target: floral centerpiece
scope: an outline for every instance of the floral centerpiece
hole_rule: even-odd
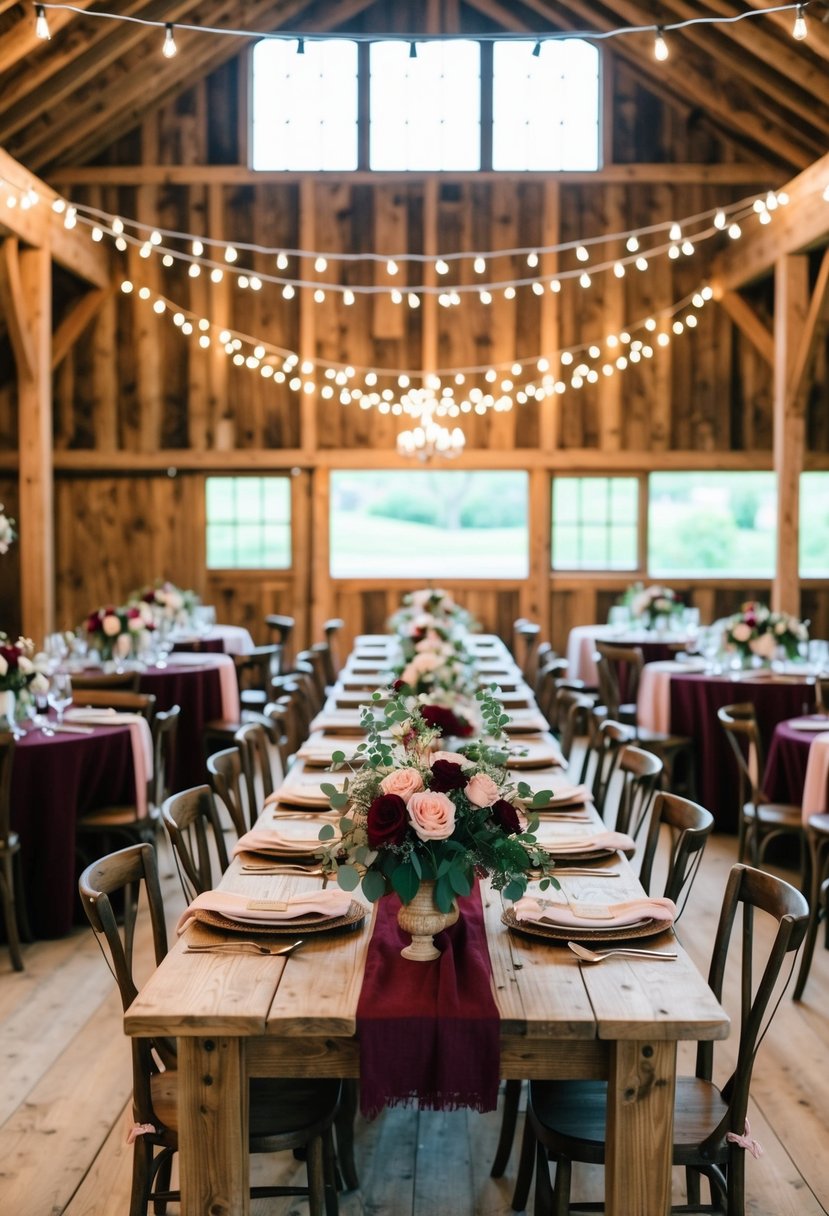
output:
[[[682,612],[685,605],[681,598],[670,588],[659,585],[653,585],[646,588],[640,581],[629,586],[622,599],[622,604],[628,608],[632,619],[640,622],[647,628],[652,628],[658,618],[668,618]]]
[[[46,656],[35,653],[35,646],[31,639],[21,637],[13,643],[6,633],[0,631],[0,729],[7,727],[13,730],[15,718],[15,701],[20,694],[29,693],[36,695],[44,695],[48,692],[49,684],[46,668]]]
[[[771,611],[766,605],[756,601],[749,601],[742,604],[739,612],[725,622],[724,639],[727,648],[738,653],[742,659],[756,658],[762,662],[770,663],[781,649],[789,659],[798,657],[800,645],[809,640],[808,624],[789,614]]]
[[[437,750],[441,735],[410,688],[392,692],[378,719],[376,705],[364,708],[363,725],[368,737],[359,747],[365,758],[364,766],[346,778],[342,793],[331,784],[322,786],[333,807],[344,811],[338,830],[328,824],[319,831],[325,858],[342,889],[353,890],[361,883],[363,893],[371,903],[393,890],[405,906],[414,900],[423,884],[433,884],[433,905],[442,913],[450,913],[456,896],[470,894],[476,876],[490,875],[494,886],[512,900],[524,894],[531,871],[536,873],[545,889],[551,881],[552,861],[534,837],[537,820],[527,808],[549,800],[549,790],[534,794],[525,783],[513,783],[507,772],[502,730],[508,719],[488,689],[477,694],[487,739],[466,745],[462,751]],[[342,765],[344,754],[335,752],[334,765]]]
[[[15,520],[4,513],[5,509],[2,503],[0,503],[0,555],[6,554],[17,536],[15,528]]]
[[[186,626],[191,624],[194,611],[201,601],[198,596],[192,589],[181,589],[170,581],[156,580],[154,584],[149,584],[129,595],[129,604],[146,604],[152,609],[154,622],[159,626],[168,621],[171,625]]]
[[[469,612],[457,605],[449,593],[441,588],[425,588],[403,596],[402,607],[390,618],[389,626],[398,636],[404,656],[408,660],[412,658],[418,643],[430,637],[437,637],[446,642],[451,641],[461,648],[463,637],[470,631],[477,628],[477,623]]]
[[[90,645],[96,648],[105,662],[114,658],[124,658],[143,649],[151,632],[157,627],[149,604],[139,603],[122,606],[108,605],[90,613],[85,623]]]

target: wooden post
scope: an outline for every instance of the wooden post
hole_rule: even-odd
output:
[[[781,257],[775,265],[775,305],[774,328],[775,358],[773,384],[774,397],[773,410],[774,433],[773,438],[774,466],[777,478],[777,536],[776,570],[772,593],[773,610],[800,614],[799,559],[799,484],[804,462],[805,442],[805,422],[804,399],[793,382],[793,375],[802,329],[808,312],[809,296],[808,259],[802,254]]]
[[[6,285],[11,284],[11,291],[6,293],[5,305],[10,314],[9,328],[11,333],[16,329],[25,335],[25,347],[14,344],[17,369],[19,420],[19,524],[22,630],[39,644],[54,627],[55,603],[52,420],[51,335],[51,254],[48,247],[26,249],[18,253],[16,242],[7,241],[4,250]]]

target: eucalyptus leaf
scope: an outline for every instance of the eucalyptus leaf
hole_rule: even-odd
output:
[[[511,880],[503,889],[503,896],[508,899],[514,901],[522,897],[526,889],[526,880],[516,878]]]
[[[385,893],[386,887],[386,882],[384,876],[379,872],[375,870],[368,870],[364,875],[362,881],[362,890],[366,898],[371,902],[375,902]]]
[[[319,831],[318,839],[321,841],[329,841],[334,839],[336,835],[335,827],[331,824],[324,824]]]
[[[533,797],[531,805],[534,807],[539,807],[549,805],[553,797],[553,790],[538,790]]]
[[[400,897],[403,903],[410,903],[419,888],[419,879],[411,864],[404,862],[395,869],[390,877],[393,888]]]
[[[348,891],[354,891],[360,884],[361,878],[360,871],[355,867],[349,864],[339,866],[337,873],[337,880],[341,889]]]
[[[341,750],[337,750],[332,753],[332,761],[339,764],[345,762],[345,753]]]

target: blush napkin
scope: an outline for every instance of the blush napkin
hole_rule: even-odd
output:
[[[564,904],[556,901],[525,896],[514,903],[514,915],[519,922],[548,923],[556,926],[576,929],[616,928],[634,924],[646,919],[662,922],[666,928],[672,924],[676,914],[676,906],[671,900],[660,898],[640,898],[608,905],[602,910],[610,915],[594,918],[576,913],[579,903]]]
[[[259,925],[282,924],[296,918],[316,914],[328,919],[338,918],[347,914],[351,904],[351,894],[338,888],[327,888],[317,891],[310,891],[288,897],[283,901],[287,908],[249,909],[250,897],[235,892],[220,890],[206,891],[196,897],[182,914],[176,927],[177,934],[181,935],[191,922],[199,919],[199,911],[217,913],[240,924],[249,923]]]
[[[379,901],[356,1015],[360,1052],[361,1110],[370,1119],[387,1106],[405,1105],[417,1100],[421,1109],[450,1110],[466,1107],[485,1112],[496,1108],[500,1069],[500,1017],[491,992],[491,969],[478,883],[470,896],[457,899],[461,915],[455,925],[434,938],[442,957],[428,964],[403,959],[399,952],[410,940],[397,925],[398,896],[389,894]]]

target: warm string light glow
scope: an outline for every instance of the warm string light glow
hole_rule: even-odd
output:
[[[531,55],[539,57],[543,42],[576,39],[599,42],[632,35],[652,33],[664,44],[664,33],[677,31],[696,26],[734,25],[745,20],[759,19],[774,14],[791,12],[795,14],[793,37],[800,40],[807,36],[805,17],[808,0],[758,9],[750,9],[729,16],[703,15],[662,24],[628,25],[601,31],[591,29],[566,31],[480,33],[474,36],[475,40],[482,43],[511,40],[529,42],[532,46]],[[208,36],[287,41],[297,41],[297,54],[304,54],[306,41],[322,42],[339,39],[362,43],[378,42],[378,34],[351,33],[347,35],[281,30],[256,30],[177,23],[179,29]],[[170,23],[160,20],[90,9],[82,9],[72,4],[48,3],[35,5],[37,37],[46,39],[50,37],[45,10],[71,12],[86,18],[126,23],[144,27],[165,29]],[[409,41],[409,58],[417,58],[417,44],[470,38],[466,33],[431,35],[407,33],[398,36],[404,41]],[[667,59],[667,45],[664,53],[655,52],[658,59]]]
[[[345,407],[354,404],[364,410],[376,408],[379,414],[419,417],[428,401],[433,419],[455,419],[465,414],[509,411],[530,401],[560,396],[652,358],[658,349],[668,346],[673,338],[697,327],[699,312],[714,294],[707,285],[674,304],[597,341],[507,363],[447,368],[428,373],[399,369],[378,369],[300,358],[299,354],[215,323],[126,278],[120,290],[150,304],[157,316],[167,316],[186,338],[193,337],[201,349],[218,348],[238,367],[247,369],[297,394],[318,395],[321,400],[336,400]]]

